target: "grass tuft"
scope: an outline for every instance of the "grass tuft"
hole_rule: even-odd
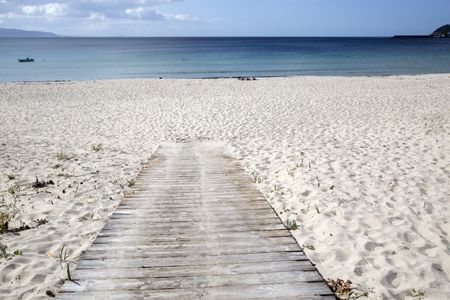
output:
[[[96,144],[91,145],[91,149],[95,152],[99,152],[103,150],[103,145],[100,143]]]
[[[19,191],[19,187],[17,185],[13,185],[8,188],[8,193],[13,196],[16,196],[17,195]]]
[[[327,283],[331,289],[336,295],[339,299],[341,299],[350,300],[350,299],[354,300],[358,299],[362,297],[367,297],[369,293],[366,291],[362,291],[352,286],[352,282],[349,280],[345,281],[339,278],[335,280],[331,279],[327,279]]]
[[[302,245],[303,250],[304,248],[308,249],[312,251],[316,250],[315,249],[314,245],[307,243],[306,243]]]
[[[73,281],[71,275],[70,267],[70,263],[74,263],[70,260],[71,255],[69,250],[66,246],[64,243],[58,254],[56,255],[55,255],[48,251],[48,255],[53,258],[59,261],[61,268],[64,268],[64,264],[66,268],[67,278],[69,281]]]
[[[32,185],[32,187],[37,189],[42,188],[44,188],[48,186],[49,185],[54,185],[54,182],[51,180],[47,181],[43,180],[44,181],[39,181],[39,180],[36,176],[36,180]]]
[[[251,181],[254,183],[262,183],[262,181],[263,181],[261,176],[259,176],[256,172],[252,172],[250,175]]]
[[[136,180],[134,179],[128,180],[127,178],[127,186],[131,188],[135,186],[136,182]]]
[[[11,253],[7,251],[8,247],[5,245],[0,243],[0,259],[6,259],[8,260],[15,256],[22,256],[23,254],[24,253],[20,250],[16,250],[12,253]]]
[[[56,155],[57,159],[61,161],[66,161],[70,160],[75,156],[73,155],[72,155],[62,150],[60,150]]]
[[[298,229],[298,226],[295,220],[287,220],[286,227],[288,230],[292,230],[293,231]]]
[[[423,290],[413,289],[411,291],[411,296],[415,298],[423,299],[425,296],[425,292]]]
[[[7,213],[3,212],[0,212],[0,234],[2,234],[8,232],[9,228],[9,223],[11,220],[11,215]]]

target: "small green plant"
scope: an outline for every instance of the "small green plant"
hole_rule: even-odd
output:
[[[46,219],[37,219],[33,221],[37,224],[36,226],[38,227],[42,225],[44,225],[48,223],[48,220]]]
[[[287,172],[290,177],[294,177],[297,170],[297,167],[292,167],[294,168],[289,168],[287,171]]]
[[[58,172],[57,177],[63,177],[67,179],[68,178],[70,178],[74,176],[68,173],[59,173]]]
[[[135,179],[130,179],[132,180],[127,180],[127,184],[129,188],[130,186],[130,188],[135,186],[136,182]]]
[[[10,259],[15,256],[22,256],[23,254],[24,253],[20,250],[16,250],[12,253],[11,253],[7,251],[8,247],[5,245],[0,243],[0,259]]]
[[[306,243],[302,245],[302,248],[304,248],[314,251],[315,249],[314,245],[307,243]]]
[[[262,181],[261,175],[260,177],[256,172],[252,172],[250,175],[250,177],[253,183],[261,183]]]
[[[68,153],[62,150],[60,150],[57,154],[56,156],[58,160],[63,161],[67,161],[72,159],[73,157],[73,155],[71,155]]]
[[[14,180],[16,177],[16,175],[12,174],[8,174],[7,177],[9,180]]]
[[[425,292],[422,290],[412,289],[411,292],[411,296],[417,298],[421,299],[425,296]]]
[[[300,168],[303,168],[304,166],[304,152],[300,152],[301,161],[300,164],[296,165]]]
[[[19,191],[19,187],[17,185],[13,185],[8,188],[8,193],[13,196],[16,196],[17,195]]]
[[[318,206],[319,205],[314,206],[316,207],[316,211],[319,215],[320,214],[320,210]]]
[[[69,250],[64,243],[63,245],[58,254],[59,255],[55,255],[48,251],[48,255],[53,258],[59,261],[61,268],[63,269],[65,264],[66,269],[67,277],[68,281],[73,281],[71,275],[70,267],[70,263],[74,263],[70,260],[71,255]]]
[[[295,220],[287,220],[286,227],[289,230],[297,230],[298,228],[298,226]]]
[[[351,281],[349,280],[345,281],[339,278],[335,280],[331,279],[327,279],[327,283],[331,289],[336,295],[339,299],[346,299],[350,300],[350,299],[354,300],[358,299],[362,297],[366,297],[370,294],[369,293],[368,291],[363,291],[354,287],[353,286]]]
[[[32,187],[37,189],[47,187],[49,185],[54,185],[54,182],[52,180],[46,181],[44,180],[40,181],[36,176],[36,180],[32,185]]]
[[[12,255],[12,254],[7,252],[7,248],[9,248],[5,245],[0,243],[0,258],[5,259],[9,259]]]
[[[99,144],[95,144],[91,145],[91,149],[96,152],[99,152],[103,150],[103,146],[100,142]]]
[[[0,234],[2,234],[8,232],[9,228],[9,222],[11,221],[11,217],[10,214],[4,212],[0,212]]]

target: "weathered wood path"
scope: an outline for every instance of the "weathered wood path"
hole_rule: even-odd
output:
[[[143,170],[136,183],[134,194],[125,198],[105,226],[89,250],[82,256],[79,266],[73,273],[73,278],[78,284],[67,282],[57,298],[64,299],[284,299],[335,299],[321,276],[303,253],[299,246],[268,203],[241,169],[238,162],[224,154],[220,145],[211,143],[193,143],[189,144],[165,144],[160,147],[149,165]]]

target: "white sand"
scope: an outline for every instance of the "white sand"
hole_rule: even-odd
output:
[[[0,235],[0,242],[8,246],[7,253],[22,249],[24,255],[0,260],[0,299],[44,298],[47,289],[57,292],[58,280],[65,277],[65,272],[47,252],[57,253],[64,243],[73,253],[74,260],[88,247],[128,188],[127,180],[134,178],[161,141],[221,140],[228,143],[231,154],[238,158],[283,219],[296,220],[299,229],[292,232],[325,278],[350,280],[373,299],[383,298],[450,299],[450,157],[450,75],[445,75],[345,78],[329,77],[275,78],[246,82],[230,79],[210,80],[121,80],[54,83],[0,83],[0,210],[14,215],[10,229],[25,224],[35,227],[37,219],[45,219],[49,222],[35,229]],[[37,190],[31,187],[37,175],[38,179],[53,180],[56,184]],[[57,155],[61,151],[73,158],[59,161]],[[14,184],[19,187],[15,197],[7,191]],[[103,150],[95,152],[90,145],[103,144]],[[7,175],[15,175],[15,179],[8,179]]]

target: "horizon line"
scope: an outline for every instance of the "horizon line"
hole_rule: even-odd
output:
[[[124,36],[120,35],[102,36],[96,36],[82,35],[78,36],[74,35],[56,35],[58,36],[44,37],[0,37],[0,38],[7,38],[30,39],[40,39],[38,38],[47,39],[70,38],[389,38],[397,35],[361,36],[327,36],[302,36],[288,35],[284,36],[260,35],[230,35],[204,36],[198,35],[200,36]]]

